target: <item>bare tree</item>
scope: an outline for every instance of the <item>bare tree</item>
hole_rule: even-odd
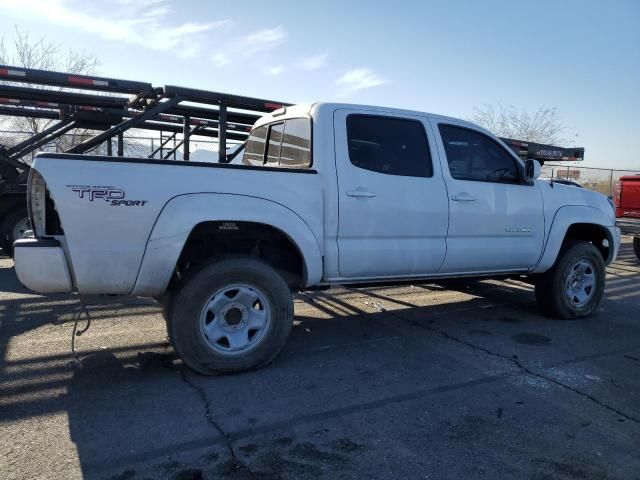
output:
[[[498,136],[532,142],[547,144],[566,145],[572,141],[566,138],[568,128],[562,122],[556,108],[541,107],[534,113],[530,113],[524,109],[519,109],[512,105],[507,106],[487,104],[474,108],[474,113],[469,120],[482,126]]]
[[[64,52],[61,45],[49,42],[43,38],[33,39],[30,34],[15,27],[15,33],[11,42],[12,48],[8,48],[4,36],[0,40],[0,64],[16,66],[25,68],[68,72],[75,74],[90,75],[94,74],[99,64],[97,56],[83,51],[79,52],[71,50]],[[29,134],[37,134],[49,126],[54,120],[25,117],[13,117],[3,123],[3,128],[11,130],[25,132]],[[55,140],[55,146],[57,150],[63,150],[72,145],[74,137],[64,136]],[[17,142],[21,139],[14,136],[13,138],[2,138],[5,142],[10,143]],[[77,139],[84,138],[81,131]]]

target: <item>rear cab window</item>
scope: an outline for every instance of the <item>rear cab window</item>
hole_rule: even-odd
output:
[[[305,169],[311,167],[312,163],[311,119],[307,118],[290,118],[254,128],[248,138],[242,163],[246,165]]]
[[[252,130],[246,144],[243,160],[243,164],[250,165],[260,165],[264,164],[264,155],[266,139],[268,130],[268,126],[261,126]]]
[[[421,177],[431,177],[433,173],[432,160],[425,130],[421,121],[397,117],[363,114],[350,114],[347,118],[347,137],[350,162],[356,167],[375,172],[391,175]]]

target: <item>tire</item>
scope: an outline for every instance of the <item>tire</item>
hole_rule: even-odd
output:
[[[599,304],[603,295],[606,275],[604,261],[601,254],[595,246],[587,242],[572,242],[567,247],[562,249],[553,267],[538,277],[535,288],[537,304],[542,312],[549,317],[561,319],[568,319],[583,318],[592,314]]]
[[[286,342],[293,323],[293,301],[290,289],[280,275],[268,264],[250,257],[234,257],[211,262],[185,278],[165,312],[169,315],[169,337],[177,353],[187,366],[199,373],[208,375],[237,372],[259,368],[267,365],[276,357]]]
[[[22,237],[20,233],[25,231],[24,226],[29,226],[28,214],[26,208],[18,208],[5,215],[5,216],[0,224],[0,245],[6,255],[13,257],[13,242],[17,239]],[[16,233],[17,229],[21,232]]]
[[[159,302],[162,308],[161,314],[165,322],[167,332],[167,336],[171,343],[171,336],[170,319],[172,314],[175,296],[172,292],[167,291],[162,296],[154,298]]]
[[[634,237],[633,240],[633,246],[636,257],[640,260],[640,237]]]

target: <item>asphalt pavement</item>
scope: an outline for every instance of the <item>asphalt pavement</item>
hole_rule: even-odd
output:
[[[81,311],[75,295],[39,296],[28,291],[17,282],[11,259],[0,259],[0,478],[5,479],[343,479],[486,479],[585,480],[640,479],[640,265],[626,237],[618,260],[609,268],[606,295],[595,317],[577,321],[553,321],[538,314],[531,286],[518,281],[465,281],[351,289],[344,288],[296,295],[294,331],[281,355],[266,369],[235,375],[204,377],[191,372],[176,358],[169,344],[158,304],[151,300],[115,297],[88,297],[93,324],[75,343],[81,362],[73,363],[70,350],[72,324]]]

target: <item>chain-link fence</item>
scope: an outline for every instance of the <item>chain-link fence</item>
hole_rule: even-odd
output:
[[[640,170],[619,170],[547,163],[542,168],[542,178],[549,178],[567,180],[580,184],[582,187],[597,191],[609,196],[613,195],[619,178],[624,175],[640,174]],[[171,134],[159,131],[157,135],[149,135],[147,131],[137,131],[133,130],[125,134],[123,144],[124,156],[146,158],[155,152],[154,158],[167,158],[173,160],[183,160],[181,147],[176,148],[181,138],[179,134],[170,138]],[[209,138],[193,135],[190,142],[190,160],[217,162],[218,142]],[[30,161],[36,153],[41,151],[60,152],[91,137],[95,133],[65,134],[53,142],[43,146],[29,156],[25,161]],[[0,130],[0,145],[9,147],[29,138],[32,134],[25,132]],[[107,155],[107,147],[104,143],[94,149],[92,153],[99,155]],[[114,138],[113,153],[116,150]],[[168,138],[169,140],[161,147]]]
[[[614,194],[617,182],[621,176],[628,175],[640,174],[640,170],[619,170],[589,167],[571,165],[551,164],[546,163],[543,167],[541,177],[573,181],[581,186],[604,194],[611,197]]]

